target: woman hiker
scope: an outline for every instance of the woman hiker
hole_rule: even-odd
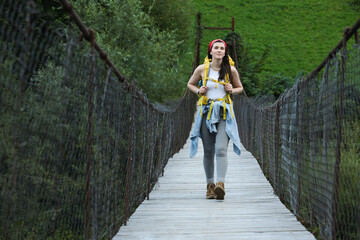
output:
[[[236,69],[233,65],[232,59],[228,56],[226,43],[222,39],[217,39],[210,42],[208,50],[208,56],[205,60],[204,64],[198,66],[189,80],[187,85],[190,90],[200,96],[199,105],[200,105],[192,132],[190,136],[191,141],[190,154],[190,159],[196,155],[198,144],[198,137],[202,138],[204,151],[203,162],[206,178],[207,186],[206,199],[224,199],[225,193],[224,183],[228,165],[227,154],[229,139],[231,139],[233,143],[234,152],[240,155],[240,140],[236,121],[230,96],[232,94],[240,94],[243,90],[239,75]],[[217,177],[215,186],[214,171],[215,167],[214,160],[214,155],[216,155],[216,169]],[[202,86],[198,89],[197,84],[202,79]]]

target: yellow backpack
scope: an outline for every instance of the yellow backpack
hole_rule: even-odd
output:
[[[226,117],[226,104],[224,103],[229,103],[231,112],[232,118],[234,118],[232,107],[232,103],[229,92],[228,92],[224,98],[214,99],[210,99],[204,95],[200,97],[199,102],[198,100],[198,105],[200,105],[201,116],[203,116],[202,111],[202,106],[208,104],[210,100],[212,102],[211,103],[207,118],[209,121],[211,114],[212,110],[214,101],[223,101],[223,118],[225,121]],[[205,66],[204,73],[204,77],[203,77],[201,85],[206,86],[206,83],[209,78],[209,69],[211,60],[207,56],[204,61]],[[228,83],[230,83],[229,75],[230,74],[226,73],[225,78],[225,82],[221,82],[217,80],[213,79],[210,79],[213,81],[220,84],[224,85]],[[230,56],[228,56],[229,58],[229,62],[231,66],[234,66],[234,62]]]
[[[204,61],[205,67],[204,77],[202,81],[202,85],[206,86],[206,81],[210,78],[208,77],[209,71],[210,63],[212,59],[209,59],[207,56]],[[234,62],[230,56],[228,56],[229,58],[229,62],[231,66],[234,66]],[[225,77],[225,82],[227,83],[231,82],[229,80],[229,76],[227,73]]]

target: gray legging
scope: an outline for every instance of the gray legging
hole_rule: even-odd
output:
[[[214,183],[214,154],[216,154],[217,182],[222,181],[220,182],[225,182],[225,178],[228,166],[227,154],[227,150],[229,141],[229,137],[226,133],[226,121],[222,119],[221,115],[220,120],[217,124],[217,133],[211,134],[208,129],[206,125],[206,116],[202,117],[201,129],[201,133],[204,151],[203,163],[205,172],[206,178],[207,183]]]

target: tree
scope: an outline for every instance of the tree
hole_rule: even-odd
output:
[[[149,99],[153,101],[162,102],[169,98],[174,98],[179,97],[182,93],[185,85],[179,76],[181,76],[178,66],[180,61],[179,44],[174,33],[157,28],[148,14],[144,12],[140,0],[119,1],[111,0],[101,0],[95,1],[79,0],[74,3],[74,7],[82,18],[86,26],[93,28],[96,33],[96,40],[108,55],[109,58],[124,76],[131,82],[135,84],[146,93]]]
[[[255,96],[259,91],[260,84],[260,80],[258,75],[262,70],[264,63],[264,61],[269,53],[269,48],[267,47],[261,57],[257,59],[251,54],[248,47],[244,41],[239,33],[233,32],[229,32],[224,38],[228,45],[229,53],[231,56],[235,56],[233,44],[233,38],[236,44],[236,49],[235,49],[239,67],[238,69],[241,79],[243,85],[246,93],[249,96]]]
[[[148,13],[153,20],[155,25],[159,30],[163,31],[174,32],[176,41],[180,43],[180,52],[183,53],[186,48],[185,44],[189,41],[187,40],[193,36],[191,27],[193,23],[193,18],[194,12],[189,0],[174,0],[170,1],[166,0],[141,0],[143,7],[144,12]]]
[[[235,32],[229,32],[224,38],[228,45],[229,53],[233,57],[235,56],[234,52],[233,41],[234,38],[236,46],[235,49],[239,67],[238,71],[247,96],[264,95],[272,95],[277,98],[288,88],[292,86],[292,79],[289,77],[283,76],[279,74],[269,77],[265,79],[260,79],[259,74],[263,69],[265,61],[270,52],[270,47],[266,46],[264,51],[262,55],[257,58],[251,54],[248,47],[242,38],[241,35]]]

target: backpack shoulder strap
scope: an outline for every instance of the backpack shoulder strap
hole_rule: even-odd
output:
[[[209,70],[211,63],[211,58],[210,60],[207,56],[204,61],[205,66],[204,73],[203,82],[203,86],[206,86],[206,83],[209,78]],[[234,66],[235,65],[234,62],[230,56],[229,57],[228,55],[229,59],[230,66]],[[228,83],[230,82],[229,75],[230,74],[226,74],[225,77],[225,82]]]
[[[205,66],[203,80],[203,86],[206,86],[207,81],[209,78],[209,71],[211,63],[211,60],[206,57],[204,61]]]

